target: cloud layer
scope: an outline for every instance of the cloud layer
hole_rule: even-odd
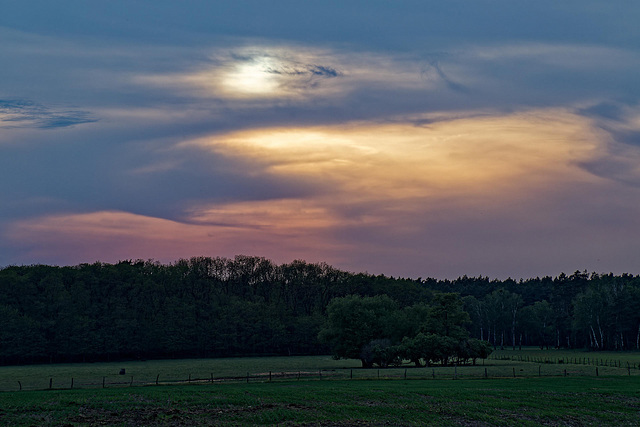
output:
[[[173,2],[156,2],[151,10],[140,3],[99,5],[67,1],[53,11],[45,1],[40,9],[13,4],[0,19],[0,61],[0,162],[0,265],[38,262],[64,264],[137,258],[170,261],[187,256],[251,254],[286,262],[296,258],[328,262],[344,269],[413,277],[475,275],[526,277],[579,269],[638,273],[633,254],[638,253],[640,206],[640,86],[636,85],[640,58],[637,26],[628,19],[637,6],[591,2],[541,2],[527,6],[506,2],[359,2],[267,8],[263,2],[195,3],[188,11]]]

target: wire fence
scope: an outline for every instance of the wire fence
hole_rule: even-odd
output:
[[[589,357],[576,357],[572,356],[558,357],[552,357],[521,355],[510,355],[502,353],[489,355],[489,360],[504,360],[523,362],[527,362],[543,364],[568,364],[588,366],[609,367],[621,368],[640,369],[640,360],[636,363],[617,359],[613,359]]]
[[[422,367],[396,367],[380,369],[369,369],[355,368],[288,371],[248,372],[235,375],[217,376],[213,373],[196,373],[183,376],[159,373],[154,376],[144,375],[127,375],[123,373],[109,376],[95,377],[67,377],[55,376],[25,379],[0,378],[0,391],[7,392],[34,390],[52,390],[97,389],[152,386],[240,383],[259,383],[295,381],[360,380],[456,380],[471,379],[512,378],[599,376],[640,376],[640,365],[625,365],[620,361],[602,361],[580,363],[539,360],[523,357],[521,361],[518,356],[496,356],[477,365],[461,365]]]

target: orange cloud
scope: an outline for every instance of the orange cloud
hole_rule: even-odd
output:
[[[301,177],[328,181],[332,189],[330,198],[340,197],[351,201],[402,200],[417,198],[467,197],[545,188],[550,182],[595,179],[576,166],[576,162],[589,160],[601,144],[601,134],[591,127],[588,120],[561,110],[549,110],[501,116],[474,117],[435,123],[425,128],[408,123],[376,124],[356,123],[343,126],[323,127],[260,129],[201,139],[187,143],[218,152],[251,160],[272,173],[293,177]]]

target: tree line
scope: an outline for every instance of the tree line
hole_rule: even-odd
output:
[[[423,363],[437,361],[439,357],[424,353],[428,340],[441,339],[443,349],[448,345],[434,328],[434,303],[445,294],[455,294],[461,310],[468,318],[458,326],[468,335],[456,340],[456,345],[472,345],[472,339],[489,342],[495,347],[529,345],[610,350],[638,349],[640,345],[640,277],[629,275],[602,275],[577,272],[573,274],[516,281],[464,276],[455,280],[411,279],[342,271],[324,263],[309,263],[300,260],[278,265],[263,257],[237,256],[233,258],[196,257],[165,264],[152,261],[123,261],[116,264],[97,263],[63,267],[42,265],[10,266],[0,269],[0,363],[67,362],[131,358],[210,357],[249,355],[324,354],[335,350],[335,344],[323,330],[329,329],[332,309],[343,298],[387,298],[401,320],[396,332],[367,336],[360,349],[370,344],[369,354],[380,354],[385,345],[401,346],[408,359]],[[450,355],[463,358],[465,353],[458,349]]]

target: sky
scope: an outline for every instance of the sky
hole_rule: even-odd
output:
[[[292,0],[176,1],[0,0],[0,266],[40,264],[68,265],[136,259],[170,262],[191,256],[232,257],[239,254],[264,257],[281,264],[297,259],[326,263],[348,271],[410,278],[476,276],[524,278],[582,271],[640,274],[640,2],[587,0],[313,1]]]

